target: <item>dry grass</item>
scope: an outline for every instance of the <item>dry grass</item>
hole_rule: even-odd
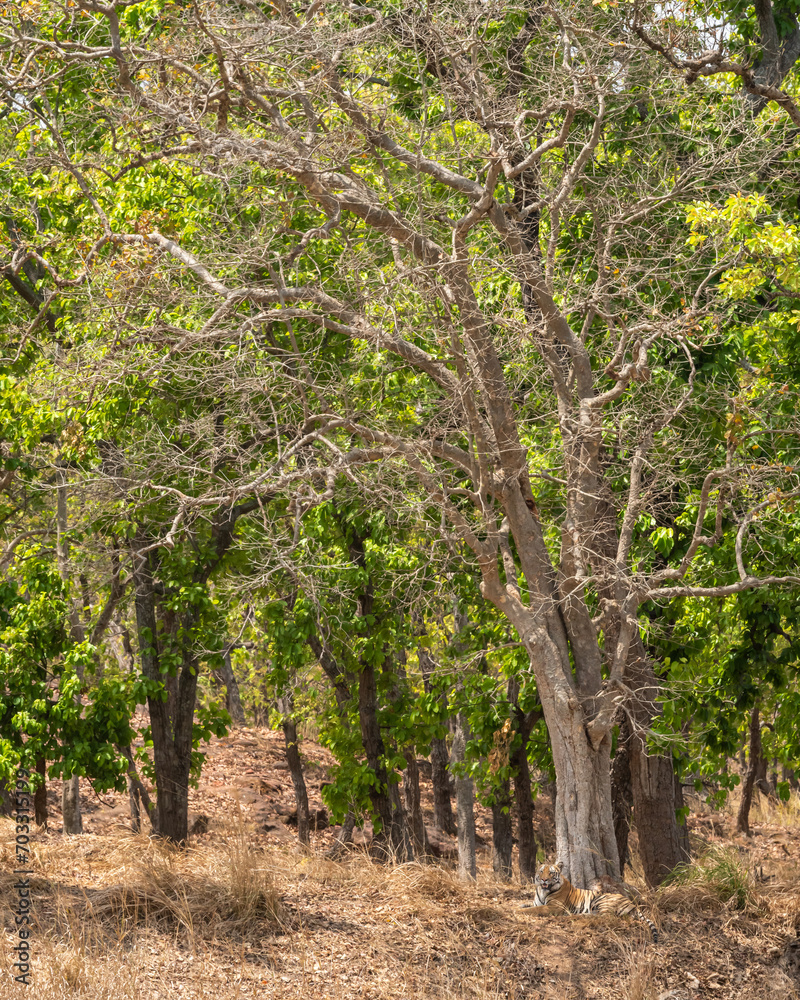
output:
[[[800,893],[790,884],[758,888],[771,899],[768,912],[730,909],[721,899],[715,874],[728,855],[710,855],[693,866],[690,880],[654,895],[662,916],[663,942],[653,949],[638,924],[623,918],[550,917],[542,920],[520,907],[525,893],[481,869],[477,884],[461,884],[453,872],[432,864],[381,865],[359,852],[338,863],[319,856],[253,849],[242,828],[183,852],[137,836],[48,838],[38,845],[35,863],[40,872],[35,936],[36,1000],[149,1000],[168,996],[172,1000],[245,1000],[264,997],[285,1000],[653,1000],[673,986],[687,989],[717,969],[708,994],[695,988],[687,995],[752,1000],[768,997],[756,975],[739,985],[725,978],[734,946],[738,962],[756,966],[783,986],[782,999],[792,997],[792,985],[773,960],[757,957],[779,946],[800,909]],[[0,1000],[20,996],[11,978],[7,948],[1,958]],[[698,902],[705,894],[717,900],[709,918],[698,922]]]

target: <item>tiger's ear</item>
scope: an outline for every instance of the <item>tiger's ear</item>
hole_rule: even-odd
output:
[[[562,861],[557,861],[554,867],[560,872],[562,871],[564,866],[564,862]]]

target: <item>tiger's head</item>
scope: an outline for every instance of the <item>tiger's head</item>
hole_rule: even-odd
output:
[[[543,864],[538,869],[535,878],[535,884],[543,889],[548,894],[557,892],[562,887],[562,871],[564,866],[563,862],[559,861],[554,864]]]

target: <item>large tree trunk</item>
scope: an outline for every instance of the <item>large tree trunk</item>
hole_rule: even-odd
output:
[[[298,838],[301,844],[308,845],[310,841],[310,817],[307,790],[304,778],[302,763],[299,751],[299,742],[296,723],[292,715],[293,709],[293,701],[291,695],[287,695],[278,700],[278,708],[282,715],[282,729],[284,734],[287,763],[293,783],[297,817]]]
[[[632,703],[629,708],[638,726],[630,741],[630,766],[634,815],[638,835],[639,853],[646,882],[652,887],[659,885],[670,871],[686,860],[676,818],[675,777],[672,756],[647,751],[647,732],[652,722],[660,713],[657,698],[659,683],[642,647],[641,652],[628,668],[628,682],[633,694]]]
[[[241,701],[239,687],[232,666],[230,648],[226,648],[223,655],[223,666],[221,672],[221,676],[227,692],[226,703],[226,708],[231,717],[234,726],[244,726],[246,721],[243,707]]]
[[[431,773],[433,796],[434,826],[442,832],[451,836],[455,834],[456,830],[451,801],[450,776],[448,767],[449,755],[446,738],[432,738],[431,743]],[[434,668],[434,662],[426,650],[420,646],[417,653],[426,694],[432,691],[432,679]],[[439,698],[446,711],[447,705],[447,696],[443,693]]]
[[[759,777],[765,766],[763,757],[761,737],[760,707],[757,702],[751,712],[749,723],[749,763],[742,786],[742,792],[736,826],[737,832],[750,836],[749,816],[754,788]]]
[[[510,787],[510,779],[505,779],[499,786],[495,788],[492,806],[492,864],[495,875],[504,880],[510,880],[512,873],[512,852],[513,842]]]
[[[519,745],[511,753],[510,762],[514,770],[514,779],[518,826],[519,873],[522,883],[533,880],[535,876],[537,848],[533,826],[534,804],[528,757],[528,744],[532,728],[539,714],[534,712],[523,713],[519,708],[515,707]]]
[[[469,737],[468,723],[462,713],[456,717],[456,724],[451,755],[451,762],[455,776],[457,823],[458,871],[460,878],[476,880],[476,845],[474,807],[474,784],[471,778],[463,774],[460,765],[464,764],[466,742]]]

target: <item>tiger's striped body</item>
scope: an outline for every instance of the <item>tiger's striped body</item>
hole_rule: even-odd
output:
[[[652,921],[641,913],[635,903],[625,895],[598,890],[577,889],[562,875],[563,861],[552,865],[540,865],[535,878],[535,896],[533,906],[549,906],[571,914],[593,914],[612,913],[622,916],[631,915],[648,924],[654,942],[658,941],[658,932]]]

